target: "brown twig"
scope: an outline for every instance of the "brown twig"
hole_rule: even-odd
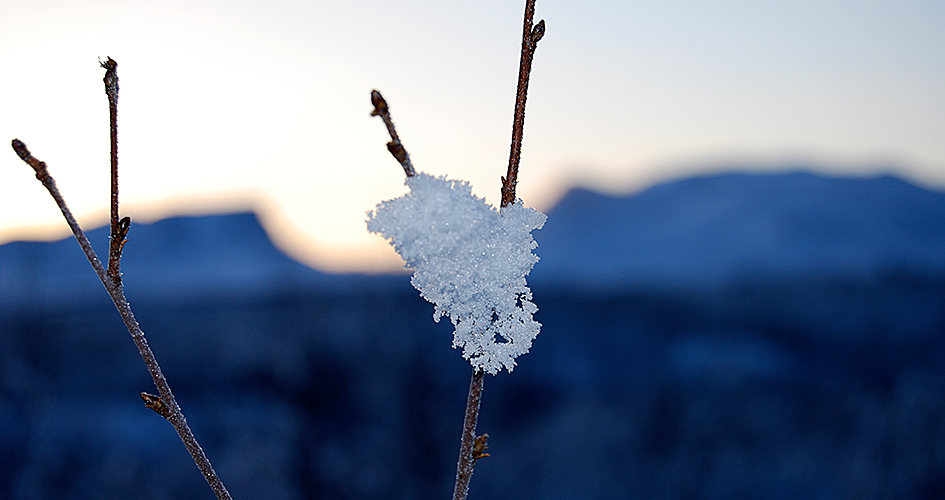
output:
[[[221,500],[229,500],[231,497],[195,438],[147,341],[144,333],[139,326],[125,297],[120,279],[114,279],[103,265],[94,251],[91,244],[69,209],[45,163],[34,157],[22,141],[13,138],[12,147],[19,157],[33,168],[37,178],[49,192],[60,209],[80,246],[113,302],[124,322],[147,368],[160,395],[155,402],[142,396],[147,406],[162,415],[174,428],[216,496]],[[117,188],[112,187],[113,208],[113,236],[110,246],[110,264],[114,254],[115,235],[120,236],[117,251],[120,257],[121,247],[131,219],[127,217],[117,222],[114,217],[117,212]],[[117,182],[116,166],[117,158],[113,151],[113,182]],[[106,88],[108,88],[108,72],[115,69],[106,67]],[[117,75],[115,77],[115,98],[117,98]],[[113,149],[116,144],[113,123]],[[109,93],[110,104],[116,102]]]
[[[110,190],[111,194],[110,203],[110,235],[107,274],[116,284],[121,285],[120,259],[127,233],[130,226],[130,218],[119,219],[118,170],[117,114],[118,110],[119,79],[117,73],[117,62],[108,56],[105,62],[99,61],[100,66],[107,70],[103,79],[109,104],[110,140]]]
[[[45,163],[32,156],[26,145],[18,139],[13,139],[12,146],[20,158],[34,169],[37,178],[49,192],[58,206],[85,254],[96,273],[108,290],[109,285],[105,270],[94,251],[90,243],[76,221],[57,188],[55,181],[49,173]]]
[[[378,90],[372,90],[371,95],[371,101],[374,107],[371,116],[379,116],[384,122],[388,130],[391,140],[387,144],[388,150],[401,165],[404,170],[407,177],[413,177],[416,173],[406,150],[402,144],[396,131],[389,111],[389,107],[386,101]]]
[[[535,50],[538,42],[545,34],[545,22],[541,19],[536,25],[532,24],[535,7],[535,0],[527,0],[526,4],[519,74],[513,123],[511,148],[507,175],[502,177],[501,202],[501,207],[507,206],[515,202],[515,196],[523,136],[526,100],[531,68]]]
[[[515,202],[517,180],[524,126],[525,107],[531,68],[535,50],[538,42],[545,34],[545,22],[541,19],[537,24],[533,24],[536,0],[526,0],[522,48],[513,124],[511,149],[507,175],[502,177],[501,200],[501,207],[505,207]],[[477,460],[491,455],[486,454],[488,433],[476,437],[476,430],[483,386],[484,372],[473,367],[473,371],[468,394],[453,496],[453,500],[466,500],[470,482]],[[378,90],[372,90],[371,99],[374,109],[370,116],[380,116],[386,125],[392,140],[387,143],[388,150],[401,164],[408,177],[415,175],[414,169],[394,127],[390,114],[388,104]]]
[[[471,478],[474,472],[475,464],[478,459],[489,455],[482,453],[483,449],[476,453],[476,443],[481,441],[485,447],[484,435],[479,437],[475,435],[483,387],[484,372],[474,368],[468,393],[459,460],[457,466],[457,473],[454,487],[453,500],[462,500],[466,498]]]
[[[533,25],[536,0],[526,0],[521,58],[513,124],[511,150],[507,175],[502,177],[501,200],[500,208],[514,203],[521,152],[524,124],[525,106],[532,62],[537,44],[545,32],[545,21],[541,20]],[[465,500],[468,492],[469,484],[477,460],[490,455],[484,452],[488,435],[476,436],[476,428],[483,384],[483,372],[474,368],[468,397],[454,491],[453,500]]]

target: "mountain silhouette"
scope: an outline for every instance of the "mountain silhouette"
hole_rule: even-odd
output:
[[[533,498],[941,498],[945,490],[945,271],[945,195],[892,177],[831,178],[798,172],[778,174],[733,173],[671,181],[628,196],[610,196],[573,188],[549,213],[544,228],[535,232],[539,261],[529,278],[543,331],[515,370],[486,380],[479,430],[490,433],[490,457],[477,464],[475,491],[479,496]],[[452,324],[432,321],[433,306],[418,296],[405,275],[332,275],[308,268],[277,250],[253,213],[168,218],[151,224],[133,223],[121,263],[127,295],[196,435],[235,498],[432,498],[450,493],[471,366],[450,345]],[[141,404],[138,393],[155,389],[123,325],[74,238],[49,243],[15,242],[0,246],[0,498],[152,498],[200,498],[210,493],[170,426]],[[107,231],[101,227],[88,233],[101,258],[105,256]]]
[[[540,260],[529,278],[539,285],[613,289],[693,287],[714,288],[745,280],[793,280],[807,276],[870,276],[896,267],[937,275],[945,273],[945,193],[924,189],[891,176],[868,178],[832,178],[801,172],[779,174],[733,173],[685,179],[657,185],[634,195],[608,196],[584,189],[572,189],[549,211],[546,226],[535,233]],[[129,294],[167,295],[219,293],[250,294],[301,286],[350,286],[349,279],[318,272],[291,259],[274,246],[253,213],[168,218],[151,224],[133,223],[121,265]],[[100,290],[97,281],[74,239],[49,243],[15,242],[0,246],[0,302],[21,302],[40,292],[47,300],[63,300]],[[87,233],[102,258],[106,255],[107,230],[103,226]]]
[[[684,179],[655,186],[634,195],[617,197],[572,188],[548,214],[546,226],[536,234],[541,260],[534,273],[536,279],[590,287],[717,287],[747,279],[793,279],[806,275],[869,275],[892,267],[907,266],[923,272],[945,272],[945,193],[927,190],[891,176],[868,178],[830,178],[802,172],[778,174],[733,173]]]

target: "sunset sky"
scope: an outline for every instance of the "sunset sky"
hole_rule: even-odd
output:
[[[16,136],[48,165],[73,211],[89,230],[106,222],[108,201],[108,116],[99,58],[115,58],[120,79],[119,122],[122,214],[142,223],[173,215],[256,209],[274,241],[290,255],[317,268],[334,271],[377,271],[400,267],[399,259],[381,238],[365,231],[365,211],[404,192],[403,172],[384,146],[388,139],[382,121],[369,117],[371,88],[384,92],[399,132],[418,170],[469,180],[476,194],[497,205],[500,180],[507,166],[524,1],[246,1],[146,2],[34,0],[29,2],[0,1],[0,135],[6,145]],[[535,20],[545,19],[548,29],[537,50],[529,95],[519,195],[528,205],[547,210],[571,186],[586,186],[612,193],[632,193],[660,181],[733,167],[770,170],[803,163],[825,174],[860,175],[889,172],[941,191],[945,185],[945,1],[656,2],[538,0]],[[70,234],[52,200],[8,145],[0,157],[0,243],[21,239],[58,239]]]

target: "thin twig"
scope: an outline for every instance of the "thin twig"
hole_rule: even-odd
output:
[[[108,56],[105,62],[99,61],[100,66],[106,70],[103,80],[107,97],[109,102],[110,142],[110,190],[111,194],[110,203],[110,235],[107,274],[117,284],[121,285],[120,260],[125,238],[130,227],[130,218],[119,220],[118,169],[117,115],[118,109],[119,79],[117,73],[117,62]]]
[[[507,206],[515,202],[515,195],[518,171],[520,161],[524,127],[525,109],[530,73],[535,50],[538,42],[543,36],[545,32],[545,23],[542,19],[536,25],[532,24],[535,7],[535,0],[527,0],[526,4],[519,74],[513,123],[511,148],[507,175],[502,178],[502,188],[501,207]]]
[[[476,453],[476,444],[481,443],[483,451],[485,447],[485,439],[487,435],[480,436],[479,438],[475,435],[483,387],[484,372],[474,368],[468,393],[459,460],[457,466],[457,473],[454,487],[453,500],[462,500],[467,497],[470,481],[474,471],[475,464],[478,459],[488,455],[481,452]]]
[[[517,178],[521,154],[526,100],[532,62],[537,44],[545,32],[545,21],[541,20],[533,25],[536,0],[526,0],[521,58],[512,133],[512,141],[507,175],[502,177],[501,200],[500,208],[507,206],[515,202]],[[484,377],[482,372],[474,368],[467,400],[467,404],[455,485],[453,500],[465,500],[468,493],[469,484],[477,460],[489,455],[485,453],[487,434],[477,437],[476,430]]]
[[[387,128],[392,140],[387,143],[388,150],[398,161],[403,168],[407,177],[412,177],[416,173],[406,150],[402,144],[396,131],[389,111],[389,107],[386,101],[378,90],[372,90],[371,95],[371,99],[374,109],[371,113],[371,116],[380,116]]]
[[[517,180],[524,126],[525,107],[531,68],[535,50],[539,41],[545,33],[545,22],[541,19],[537,24],[533,24],[536,0],[526,0],[521,58],[513,122],[512,141],[507,175],[502,177],[501,200],[501,207],[505,207],[515,202]],[[472,377],[468,394],[453,496],[453,500],[466,500],[476,461],[490,455],[486,453],[488,433],[476,437],[476,430],[483,386],[484,372],[473,367]],[[414,169],[394,127],[390,114],[388,104],[378,90],[372,90],[371,99],[374,109],[370,116],[380,116],[386,125],[392,140],[387,143],[388,150],[401,164],[408,177],[415,175]]]
[[[12,147],[21,159],[33,168],[37,178],[50,193],[56,203],[59,207],[78,242],[96,273],[108,290],[110,284],[104,268],[98,258],[88,240],[85,236],[61,195],[54,180],[48,172],[46,164],[32,156],[26,145],[18,139],[13,139]]]
[[[196,440],[168,384],[154,355],[149,346],[144,333],[139,326],[123,293],[123,287],[120,281],[112,279],[94,251],[90,242],[74,217],[60,193],[53,178],[49,173],[45,163],[32,156],[25,144],[17,139],[13,139],[12,147],[20,158],[34,169],[37,178],[49,192],[59,207],[79,244],[110,297],[123,320],[149,372],[160,395],[159,400],[162,404],[145,399],[145,405],[152,409],[161,408],[159,412],[174,428],[213,491],[219,500],[229,500],[231,497],[206,456],[202,448]]]

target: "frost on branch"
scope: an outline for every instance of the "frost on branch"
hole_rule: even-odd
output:
[[[511,372],[515,365],[514,358],[528,351],[541,326],[531,316],[537,311],[525,278],[539,258],[531,252],[537,246],[530,232],[543,226],[546,216],[517,202],[498,211],[473,195],[469,183],[420,173],[405,180],[410,192],[402,197],[380,203],[367,219],[367,229],[386,238],[414,273],[411,282],[425,299],[435,304],[434,321],[448,315],[455,326],[453,348],[463,348],[463,356],[475,367],[494,375],[503,368]]]

